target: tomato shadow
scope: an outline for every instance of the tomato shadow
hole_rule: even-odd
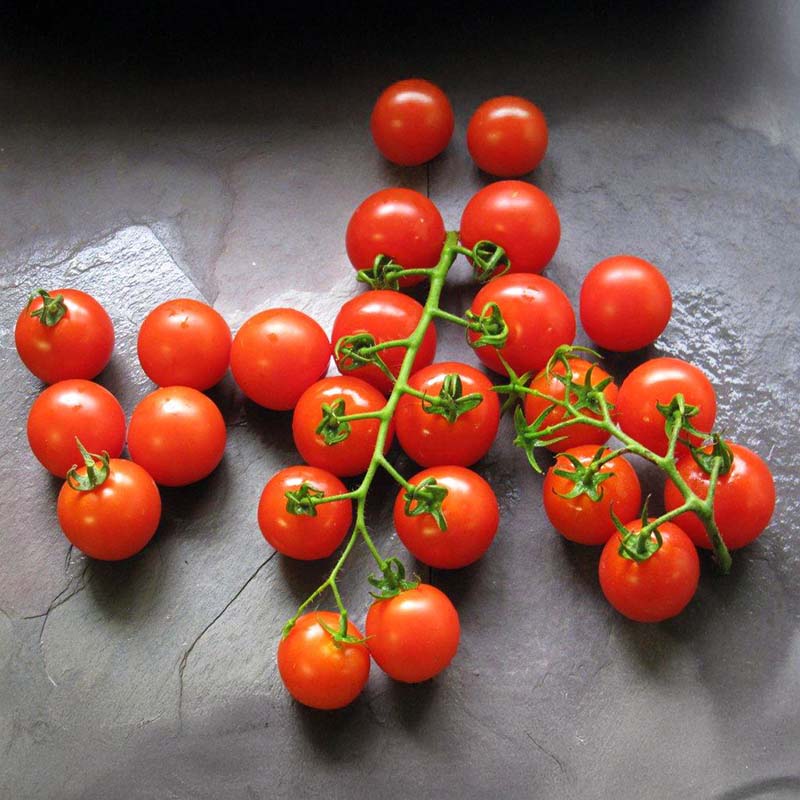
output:
[[[278,553],[276,557],[281,575],[283,588],[290,594],[295,606],[304,601],[328,576],[335,563],[338,552],[337,550],[333,555],[327,558],[310,561],[297,560]],[[326,608],[332,600],[329,592],[319,598],[319,608]],[[312,604],[309,610],[316,608],[317,604]]]
[[[427,192],[427,165],[423,164],[415,167],[408,167],[395,164],[389,161],[378,153],[376,148],[375,153],[379,174],[382,180],[382,184],[388,187],[396,187],[412,189],[426,196]]]
[[[291,422],[292,418],[291,412],[285,411],[275,411],[267,409],[241,396],[239,402],[232,414],[232,425],[236,428],[244,428],[256,434],[259,442],[269,455],[270,460],[285,463],[300,463],[301,459],[294,445]]]

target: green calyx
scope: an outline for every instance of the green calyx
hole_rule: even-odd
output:
[[[497,303],[491,302],[485,305],[478,316],[471,311],[466,312],[465,317],[469,324],[468,330],[477,331],[480,335],[476,340],[472,341],[468,338],[468,344],[473,348],[485,346],[491,346],[499,349],[505,345],[509,334],[509,330]]]
[[[573,483],[573,487],[567,494],[555,493],[565,499],[572,499],[585,494],[592,502],[598,502],[602,499],[603,493],[602,483],[614,476],[614,472],[600,472],[604,462],[605,447],[600,447],[588,465],[583,465],[578,458],[567,452],[559,454],[559,458],[564,458],[571,464],[572,470],[557,468],[553,471],[555,475],[567,479]]]
[[[321,618],[317,618],[317,622],[330,636],[336,646],[340,647],[344,644],[350,644],[363,645],[367,642],[366,638],[361,638],[348,633],[348,614],[346,610],[342,610],[339,616],[339,628],[333,628],[326,623]]]
[[[462,415],[480,405],[483,400],[481,393],[463,394],[463,386],[461,378],[457,373],[451,373],[445,376],[439,395],[434,398],[425,398],[421,400],[422,408],[426,413],[440,415],[452,424]]]
[[[471,257],[475,279],[480,283],[484,283],[507,272],[510,268],[510,262],[504,249],[498,245],[488,240],[481,240],[472,248]]]
[[[690,451],[694,460],[703,471],[710,475],[713,472],[715,461],[719,461],[718,477],[727,474],[731,469],[733,462],[733,453],[731,449],[722,439],[718,433],[712,433],[711,436],[712,443],[710,453],[704,448],[691,446]]]
[[[396,262],[389,256],[378,254],[375,259],[371,268],[358,271],[357,280],[368,285],[374,289],[380,289],[399,290],[399,280],[406,275],[424,273],[430,270],[407,270],[401,265]]]
[[[77,437],[75,441],[84,461],[86,475],[79,475],[77,465],[73,465],[66,475],[66,480],[71,489],[83,492],[90,491],[103,484],[109,474],[109,454],[105,451],[100,455],[89,453],[85,448]]]
[[[663,546],[663,538],[657,526],[649,521],[648,512],[649,496],[644,503],[641,518],[642,528],[638,531],[631,531],[624,526],[614,512],[612,508],[610,513],[612,520],[620,535],[620,544],[618,550],[619,555],[624,558],[641,563],[652,557]]]
[[[341,337],[334,346],[334,355],[338,368],[344,372],[349,372],[368,365],[373,365],[379,368],[392,382],[396,379],[378,352],[378,345],[373,335],[366,332]]]
[[[286,507],[287,512],[294,515],[315,517],[317,513],[315,501],[325,497],[324,491],[317,489],[305,480],[297,490],[289,490],[284,494],[287,500]]]
[[[411,517],[429,514],[433,517],[441,531],[447,531],[447,524],[442,509],[442,504],[448,493],[447,487],[437,483],[436,479],[432,475],[407,489],[404,496],[405,500],[404,511],[407,516]]]
[[[48,327],[53,327],[62,319],[66,312],[66,306],[64,300],[63,295],[59,294],[53,297],[45,290],[41,288],[31,293],[28,300],[27,308],[38,298],[42,298],[42,304],[40,308],[30,312],[31,317],[38,318],[41,323]]]
[[[557,405],[553,404],[548,406],[528,425],[523,408],[519,406],[515,409],[514,420],[516,435],[513,440],[513,444],[523,449],[530,465],[539,475],[544,473],[536,458],[535,449],[550,446],[564,440],[566,436],[556,436],[543,432],[542,425],[549,414],[555,409]]]
[[[405,579],[405,568],[402,562],[396,557],[390,557],[383,562],[380,576],[370,575],[367,580],[378,592],[370,592],[371,596],[377,599],[388,599],[404,591],[416,588],[420,581],[416,579],[410,581]]]
[[[565,387],[565,396],[575,411],[586,409],[595,414],[601,414],[599,397],[612,381],[610,376],[595,383],[593,379],[596,365],[592,364],[587,371],[583,383],[575,383],[570,360],[576,358],[575,351],[579,350],[598,355],[588,348],[568,346],[558,347],[546,366],[546,374],[548,378],[553,377]],[[558,362],[564,366],[564,375],[555,373],[553,369]]]
[[[347,420],[342,419],[345,415],[346,409],[344,399],[340,398],[332,404],[323,403],[321,407],[322,418],[315,431],[317,434],[322,436],[326,445],[334,445],[345,440],[349,437],[351,430],[351,426]]]

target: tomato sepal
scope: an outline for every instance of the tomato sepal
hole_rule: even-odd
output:
[[[66,481],[71,489],[81,492],[91,491],[105,482],[109,474],[109,454],[106,450],[101,454],[92,454],[88,452],[77,437],[75,437],[76,444],[83,458],[86,469],[86,475],[78,475],[78,465],[73,465],[66,475]],[[100,466],[96,466],[99,460]]]
[[[472,262],[474,276],[477,282],[486,283],[491,279],[507,273],[511,268],[511,264],[505,250],[499,245],[488,240],[479,240],[472,249],[470,258]]]
[[[447,523],[442,510],[442,504],[449,491],[446,487],[438,483],[434,477],[429,477],[406,489],[404,511],[407,516],[411,517],[429,514],[433,517],[441,531],[447,531]]]
[[[719,468],[717,473],[718,477],[727,474],[733,466],[734,455],[732,449],[724,442],[719,433],[711,433],[712,447],[711,452],[707,452],[705,447],[698,447],[692,444],[689,449],[693,459],[704,472],[711,475],[714,469],[714,465],[715,461],[719,460]]]
[[[641,563],[652,557],[663,546],[663,539],[657,525],[653,528],[649,522],[648,511],[649,497],[644,500],[641,517],[642,527],[639,532],[631,531],[619,520],[612,507],[609,512],[615,526],[620,534],[620,542],[617,554],[626,559]]]
[[[339,628],[337,629],[329,625],[322,619],[319,616],[316,621],[330,636],[335,646],[341,648],[343,644],[355,644],[362,645],[366,644],[369,637],[360,637],[352,635],[347,632],[348,628],[348,615],[346,610],[342,610],[339,615]]]
[[[30,294],[26,308],[29,308],[32,303],[38,298],[42,298],[42,305],[40,308],[30,312],[30,316],[34,318],[38,318],[42,325],[49,327],[54,327],[63,317],[67,310],[63,295],[59,294],[54,297],[49,294],[46,290],[40,288]]]
[[[481,334],[476,340],[467,339],[469,346],[475,349],[485,346],[489,346],[499,349],[505,345],[509,334],[509,328],[502,315],[499,305],[495,302],[489,302],[483,308],[479,315],[469,310],[465,313],[465,317],[468,323],[467,331],[475,331]]]
[[[546,447],[564,440],[567,436],[542,436],[539,430],[540,426],[555,407],[555,405],[548,405],[534,421],[528,424],[523,408],[517,405],[514,415],[514,421],[516,433],[513,444],[523,449],[530,465],[539,475],[544,473],[536,458],[535,449]]]
[[[297,490],[285,492],[286,501],[286,509],[288,513],[298,516],[308,516],[313,517],[317,516],[316,504],[315,500],[326,497],[323,490],[318,489],[305,480]]]
[[[554,474],[573,482],[573,488],[567,493],[553,492],[564,499],[573,499],[584,494],[593,502],[599,502],[603,496],[603,488],[601,484],[614,476],[615,472],[600,472],[599,469],[604,462],[605,447],[601,446],[595,454],[589,465],[584,466],[579,459],[567,451],[562,453],[561,457],[567,459],[573,468],[572,471],[559,468],[554,468]]]
[[[370,575],[367,580],[378,592],[369,592],[374,599],[389,599],[405,591],[415,588],[420,585],[420,579],[416,576],[410,581],[406,579],[405,566],[397,557],[390,557],[383,562],[381,569],[381,576]]]
[[[483,400],[482,394],[475,392],[467,395],[463,395],[463,384],[460,376],[456,373],[449,373],[445,377],[438,396],[434,398],[426,396],[421,399],[421,405],[424,412],[430,414],[436,414],[442,416],[452,425],[460,416],[475,408],[481,404]]]
[[[336,343],[334,349],[334,356],[338,368],[342,373],[351,372],[368,365],[373,365],[377,367],[394,383],[395,377],[388,366],[375,349],[378,345],[373,335],[366,332],[341,337]]]
[[[345,415],[346,409],[345,400],[340,398],[332,404],[322,403],[321,408],[322,419],[315,430],[323,439],[326,445],[331,446],[346,440],[350,436],[351,426],[347,420],[342,419]]]

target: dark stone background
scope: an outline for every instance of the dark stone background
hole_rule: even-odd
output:
[[[478,798],[787,798],[800,796],[800,658],[798,560],[798,265],[800,241],[800,6],[789,2],[593,3],[482,7],[371,4],[282,6],[158,3],[0,3],[0,343],[3,434],[0,444],[0,792],[2,798],[231,798],[404,796]],[[112,312],[119,340],[114,359],[99,380],[118,395],[128,414],[150,387],[135,358],[135,330],[150,307],[179,294],[206,298],[234,327],[260,308],[289,304],[313,313],[329,328],[340,302],[357,292],[342,237],[351,211],[364,196],[388,184],[428,191],[452,228],[470,195],[488,180],[471,165],[464,142],[465,123],[480,100],[509,91],[531,97],[549,116],[552,146],[532,179],[552,196],[561,214],[564,239],[547,273],[575,300],[585,271],[602,257],[626,250],[651,259],[668,274],[676,300],[672,324],[651,350],[609,363],[618,376],[654,353],[682,356],[704,368],[719,391],[719,426],[769,459],[777,480],[778,508],[765,536],[737,557],[730,577],[715,577],[706,559],[698,596],[680,618],[654,627],[629,623],[609,609],[596,583],[596,552],[567,544],[549,528],[540,503],[540,482],[510,443],[510,425],[479,468],[501,495],[502,523],[496,543],[480,565],[454,573],[419,571],[453,597],[464,625],[461,649],[449,671],[415,688],[391,683],[375,668],[364,696],[342,713],[322,715],[294,705],[281,687],[273,660],[281,624],[330,567],[275,558],[258,533],[254,512],[261,487],[275,470],[296,461],[287,416],[246,403],[229,378],[212,392],[230,426],[223,466],[195,488],[165,491],[162,527],[142,555],[120,565],[91,562],[67,546],[54,517],[58,481],[46,476],[27,450],[24,419],[40,385],[20,365],[13,348],[13,322],[31,287],[71,285],[92,291]],[[380,88],[409,74],[427,76],[446,88],[455,107],[458,129],[447,152],[427,167],[400,170],[383,162],[371,145],[366,120]],[[366,559],[359,554],[348,568],[343,588],[356,621],[364,620]],[[383,481],[370,507],[371,525],[386,551],[397,553]],[[446,308],[461,313],[474,292],[462,263],[446,296]],[[471,360],[458,331],[440,328],[440,355]]]

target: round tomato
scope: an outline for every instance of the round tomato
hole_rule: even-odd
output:
[[[277,653],[278,668],[284,685],[294,699],[305,705],[316,709],[329,710],[341,708],[352,702],[361,692],[368,679],[370,667],[369,651],[364,644],[345,642],[336,642],[331,634],[322,624],[333,630],[339,630],[339,614],[328,611],[314,611],[300,617],[290,631],[280,642]],[[347,629],[348,635],[360,639],[364,637],[352,623],[348,622]]]
[[[384,290],[366,291],[346,302],[342,307],[334,323],[332,338],[334,345],[343,337],[361,333],[370,333],[374,338],[376,344],[403,339],[411,335],[419,323],[423,313],[423,307],[411,297],[394,291]],[[347,374],[366,381],[388,396],[394,384],[376,365],[366,365],[353,370],[347,370]],[[429,325],[412,366],[412,373],[432,362],[435,353],[437,340],[435,326]],[[393,347],[379,351],[379,355],[392,373],[397,376],[408,348],[402,347]],[[344,373],[340,365],[342,359],[337,359],[337,367]]]
[[[288,308],[277,308],[259,312],[244,323],[234,338],[231,353],[231,369],[236,382],[248,398],[260,405],[273,410],[289,410],[293,408],[304,391],[326,373],[331,355],[331,345],[324,331],[315,320],[302,312]]]
[[[150,475],[140,466],[127,460],[113,458],[109,460],[108,474],[105,480],[94,488],[86,491],[78,491],[66,482],[60,492],[57,504],[58,519],[65,536],[74,546],[92,558],[113,561],[127,558],[141,551],[150,540],[158,527],[161,511],[161,501],[158,489]],[[78,476],[85,476],[87,469],[84,465],[77,470]]]
[[[468,466],[479,460],[488,452],[497,433],[500,415],[500,404],[496,393],[492,391],[492,383],[483,373],[471,366],[456,362],[441,362],[426,367],[412,376],[408,383],[411,388],[433,399],[438,397],[448,375],[456,375],[460,378],[462,398],[475,393],[482,398],[480,404],[461,414],[452,422],[442,414],[425,412],[422,399],[403,393],[398,403],[395,415],[397,437],[404,451],[421,466],[452,465]]]
[[[528,274],[511,274],[492,279],[476,295],[471,308],[473,314],[480,315],[487,304],[496,303],[508,328],[508,338],[499,352],[518,375],[528,372],[537,372],[544,368],[557,346],[572,343],[576,332],[575,316],[566,294],[553,282],[541,276]],[[502,375],[506,372],[499,358],[497,349],[489,344],[476,348],[477,355],[486,366]],[[469,342],[475,342],[480,336],[476,331],[468,331]]]
[[[601,261],[590,270],[583,282],[580,297],[580,315],[582,324],[589,337],[603,348],[617,352],[633,351],[651,344],[663,332],[671,316],[672,298],[669,285],[663,274],[652,264],[640,258],[628,255],[619,255]]]
[[[700,431],[707,432],[712,430],[716,415],[716,396],[710,381],[698,368],[684,361],[673,358],[657,358],[646,361],[630,373],[620,387],[617,400],[617,412],[618,422],[623,431],[643,445],[659,455],[666,455],[669,440],[665,431],[665,418],[657,409],[657,404],[668,405],[676,394],[683,394],[686,404],[699,407],[699,413],[690,419],[691,424]],[[678,452],[686,450],[680,444]]]
[[[315,431],[323,419],[322,405],[326,404],[332,407],[340,400],[344,401],[344,414],[369,413],[379,411],[386,405],[386,399],[377,389],[357,378],[343,376],[322,379],[307,389],[300,398],[295,408],[292,424],[294,443],[302,458],[311,465],[327,470],[340,477],[351,477],[365,472],[371,461],[381,421],[375,417],[349,422],[350,432],[346,439],[332,444],[326,444],[324,437]],[[394,424],[391,423],[387,434],[384,452],[388,451],[392,441]]]
[[[315,507],[316,515],[294,514],[288,511],[286,492],[297,492],[305,482],[315,491],[327,496],[342,494],[348,490],[338,478],[329,472],[315,467],[302,465],[289,467],[280,471],[269,480],[262,493],[258,508],[258,521],[263,536],[270,545],[284,555],[301,560],[313,560],[327,557],[340,545],[352,522],[352,501],[344,500],[320,504]]]
[[[143,322],[139,331],[137,347],[140,364],[149,378],[159,386],[183,385],[200,390],[209,389],[221,380],[230,365],[231,335],[228,325],[219,313],[205,303],[186,298],[180,298],[165,302],[149,313]]]
[[[460,229],[460,238],[463,245],[471,250],[479,241],[487,240],[496,244],[504,249],[509,259],[511,272],[540,273],[551,260],[558,246],[560,238],[560,221],[555,206],[544,192],[529,183],[513,180],[494,182],[478,191],[469,201],[462,215]]]
[[[505,178],[518,177],[532,171],[543,159],[548,143],[548,128],[544,115],[538,107],[524,98],[513,96],[501,96],[489,100],[481,104],[470,119],[467,130],[467,144],[470,154],[478,167],[489,174]]]
[[[113,459],[121,454],[125,441],[125,414],[118,401],[108,390],[88,380],[73,379],[58,382],[44,390],[35,400],[30,410],[27,423],[27,435],[33,453],[43,466],[56,476],[64,478],[72,466],[83,463],[81,454],[75,441],[77,436],[89,452],[98,453],[107,452]]]
[[[371,133],[377,147],[383,156],[394,163],[405,166],[420,165],[432,159],[445,149],[452,135],[454,127],[454,117],[452,108],[446,95],[439,87],[429,81],[418,79],[409,79],[396,82],[382,92],[373,109],[370,122]]]
[[[641,509],[641,488],[636,472],[627,460],[620,455],[603,464],[597,472],[601,475],[612,474],[609,478],[603,479],[597,486],[601,498],[593,500],[585,493],[570,498],[564,497],[575,489],[576,481],[556,474],[556,469],[575,473],[575,467],[566,456],[574,456],[583,467],[588,467],[598,449],[595,445],[583,445],[561,453],[546,474],[543,484],[543,498],[545,510],[553,527],[567,539],[581,544],[592,545],[605,544],[616,529],[610,514],[611,510],[621,519],[632,519]]]
[[[18,353],[25,366],[39,379],[49,384],[69,379],[92,379],[102,371],[110,360],[114,344],[114,328],[107,311],[91,296],[76,289],[59,289],[49,293],[40,291],[19,315],[15,329],[15,342]]]
[[[682,611],[695,594],[698,585],[700,569],[697,551],[688,536],[675,524],[667,522],[658,527],[664,544],[651,556],[641,563],[619,554],[620,535],[615,535],[610,538],[603,549],[599,564],[599,577],[602,591],[612,606],[626,617],[639,622],[659,622],[675,616]],[[637,520],[626,525],[628,529],[634,532],[641,530],[641,521]]]
[[[740,445],[728,443],[734,456],[730,471],[719,477],[714,496],[714,518],[723,540],[729,549],[738,549],[752,542],[763,532],[770,520],[775,507],[775,490],[773,478],[767,465],[757,454]],[[708,496],[709,476],[696,462],[689,452],[677,461],[677,470],[694,493],[703,500]],[[673,520],[680,526],[697,546],[710,549],[711,545],[702,522],[694,513],[689,512],[680,515]],[[665,484],[664,499],[666,510],[674,510],[683,504],[683,498],[676,486],[669,480]]]
[[[132,460],[141,465],[158,484],[168,486],[184,486],[205,478],[217,467],[223,457],[226,440],[226,427],[219,409],[206,395],[190,387],[173,386],[159,389],[146,396],[137,406],[132,414],[128,432],[128,447]]]
[[[408,683],[416,683],[430,679],[447,667],[456,654],[460,635],[460,626],[457,611],[444,593],[429,584],[420,584],[416,588],[403,591],[393,597],[374,601],[368,611],[365,628],[369,650],[379,667],[393,679]]]
[[[445,532],[440,529],[433,515],[424,513],[413,516],[406,514],[406,489],[401,488],[394,505],[394,524],[401,541],[415,558],[434,568],[453,569],[463,567],[473,563],[483,556],[493,541],[499,524],[499,508],[496,496],[489,484],[475,472],[459,466],[439,466],[422,471],[408,480],[414,486],[431,477],[448,491],[440,507],[447,526]],[[409,510],[413,512],[418,507],[418,501],[412,501]]]

